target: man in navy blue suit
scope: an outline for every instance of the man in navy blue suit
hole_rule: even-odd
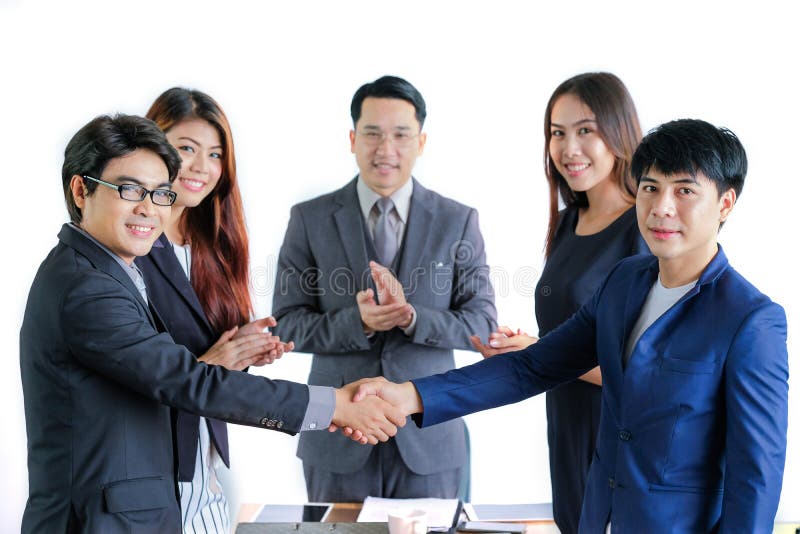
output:
[[[396,385],[382,380],[362,384],[356,398],[375,393],[414,415],[417,425],[426,426],[470,413],[522,400],[577,377],[599,364],[604,378],[599,436],[581,513],[580,532],[598,534],[609,527],[613,533],[706,532],[771,532],[780,494],[785,457],[788,403],[788,364],[785,312],[732,268],[717,241],[717,232],[730,214],[742,189],[747,168],[746,153],[734,133],[697,120],[680,120],[664,124],[647,135],[633,157],[632,170],[639,184],[636,202],[639,228],[654,256],[634,256],[618,264],[592,299],[566,323],[524,350],[488,359],[468,367]]]

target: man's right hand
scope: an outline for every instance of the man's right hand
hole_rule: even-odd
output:
[[[374,395],[360,402],[354,402],[354,397],[357,387],[365,380],[349,384],[335,390],[336,402],[331,429],[340,428],[357,429],[358,437],[350,437],[355,441],[373,444],[386,441],[397,433],[397,428],[405,425],[406,417],[399,409]]]
[[[374,399],[379,398],[391,404],[398,410],[404,421],[406,416],[415,413],[423,412],[423,404],[415,386],[409,381],[399,384],[391,382],[382,377],[362,379],[346,386],[351,392],[356,391],[352,396],[353,403],[358,404],[370,402]],[[352,440],[362,443],[366,443],[368,437],[361,429],[348,425],[332,424],[329,430],[334,431],[338,428],[342,429],[343,434]]]
[[[362,379],[353,385],[357,385],[353,399],[354,402],[361,402],[371,396],[376,396],[391,404],[400,410],[404,417],[415,413],[419,413],[423,411],[423,404],[416,388],[411,381],[407,381],[399,384],[389,381],[382,377],[378,377],[370,379]]]
[[[237,336],[239,327],[235,327],[222,334],[217,342],[204,354],[197,359],[209,365],[219,365],[231,370],[242,370],[250,366],[262,366],[273,361],[275,357],[270,355],[280,344],[280,339],[267,333],[253,333]]]
[[[396,326],[409,323],[413,312],[410,304],[404,301],[400,302],[394,302],[382,305],[375,302],[374,291],[370,288],[357,293],[356,297],[362,323],[366,333],[370,333],[390,330]]]

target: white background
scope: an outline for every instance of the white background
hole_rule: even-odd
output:
[[[26,296],[37,266],[56,241],[56,234],[66,217],[59,178],[64,149],[70,135],[97,114],[116,111],[143,114],[157,95],[173,85],[196,87],[214,96],[226,110],[234,131],[239,172],[250,234],[257,312],[269,314],[276,259],[292,204],[340,187],[357,172],[348,144],[350,98],[359,85],[388,73],[403,76],[418,87],[428,102],[428,144],[414,174],[428,187],[478,209],[498,294],[499,322],[536,332],[532,291],[541,268],[547,217],[546,183],[543,173],[543,112],[550,93],[565,78],[589,70],[608,70],[620,76],[632,92],[645,131],[667,120],[684,117],[701,118],[735,130],[749,152],[750,168],[744,191],[719,239],[736,268],[788,311],[790,355],[800,300],[794,262],[797,244],[798,66],[795,4],[791,2],[547,2],[321,2],[117,2],[77,0],[53,3],[0,0],[0,151],[3,169],[3,238],[0,398],[3,408],[1,448],[0,531],[17,532],[27,492],[24,418],[18,361],[18,334]],[[550,500],[543,397],[471,417],[473,502],[534,502]],[[240,501],[305,502],[300,462],[293,456],[297,438],[253,428],[232,427],[233,493]],[[790,422],[787,461],[779,518],[797,520],[800,497],[800,430]],[[311,356],[293,353],[260,372],[274,378],[306,379]],[[800,396],[796,385],[791,391],[791,416],[796,424]],[[460,353],[459,366],[478,360],[472,353]]]

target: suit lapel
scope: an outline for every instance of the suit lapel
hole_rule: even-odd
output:
[[[366,250],[365,235],[363,228],[363,217],[360,210],[356,189],[356,178],[336,193],[335,200],[340,206],[333,214],[334,221],[350,268],[359,289],[364,289],[361,285],[365,280],[368,284],[371,279],[362,275],[368,270],[368,259]]]
[[[405,287],[409,287],[413,270],[420,266],[420,262],[426,249],[431,232],[434,231],[433,226],[434,215],[433,210],[433,202],[429,191],[420,185],[413,177],[413,189],[407,223],[403,240],[403,250],[398,269],[398,279]]]
[[[214,331],[208,322],[205,312],[184,271],[174,254],[171,242],[167,238],[163,233],[154,244],[149,255],[156,267],[160,270],[164,277],[201,320],[210,333]]]
[[[69,227],[69,224],[64,224],[58,235],[59,240],[84,256],[92,263],[95,268],[104,272],[116,280],[128,290],[139,303],[153,326],[157,327],[148,305],[144,300],[128,274],[123,271],[121,265],[104,250],[99,247],[92,241],[78,231]]]
[[[664,326],[668,324],[672,317],[682,312],[687,302],[694,298],[707,285],[711,283],[724,273],[728,265],[726,256],[720,247],[718,252],[701,274],[698,282],[675,303],[661,315],[645,330],[640,339],[649,342],[654,339],[660,339],[665,335]],[[640,311],[645,299],[654,283],[656,282],[658,273],[658,264],[655,260],[651,267],[636,279],[642,279],[645,284],[641,284],[630,291],[625,317],[627,327],[623,341],[626,343],[634,323],[638,319]],[[630,299],[634,293],[642,292],[641,299]],[[632,358],[629,366],[636,365],[637,361]],[[635,305],[637,300],[640,300],[637,308]],[[632,308],[630,315],[628,308]]]
[[[652,264],[630,277],[630,284],[627,288],[625,300],[618,328],[616,333],[618,337],[615,341],[617,349],[611,352],[613,360],[610,366],[604,365],[602,369],[603,375],[603,388],[608,388],[611,393],[605,397],[610,405],[610,409],[616,418],[622,417],[622,402],[624,397],[625,383],[630,374],[623,371],[622,362],[628,338],[634,325],[638,318],[642,307],[658,272],[658,261],[654,258]]]
[[[627,292],[625,304],[623,312],[619,343],[620,353],[622,355],[629,336],[633,327],[639,316],[643,305],[650,290],[657,277],[658,269],[658,263],[654,257],[654,261],[644,270],[637,275],[631,278],[630,285]],[[618,363],[621,371],[621,357]]]

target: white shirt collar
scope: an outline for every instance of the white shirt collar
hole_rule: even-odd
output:
[[[407,182],[390,196],[395,206],[395,208],[403,224],[407,223],[410,207],[411,198],[413,193],[413,179],[409,178]],[[360,208],[365,220],[369,220],[369,215],[375,203],[381,196],[370,188],[359,175],[357,182],[357,192]]]

